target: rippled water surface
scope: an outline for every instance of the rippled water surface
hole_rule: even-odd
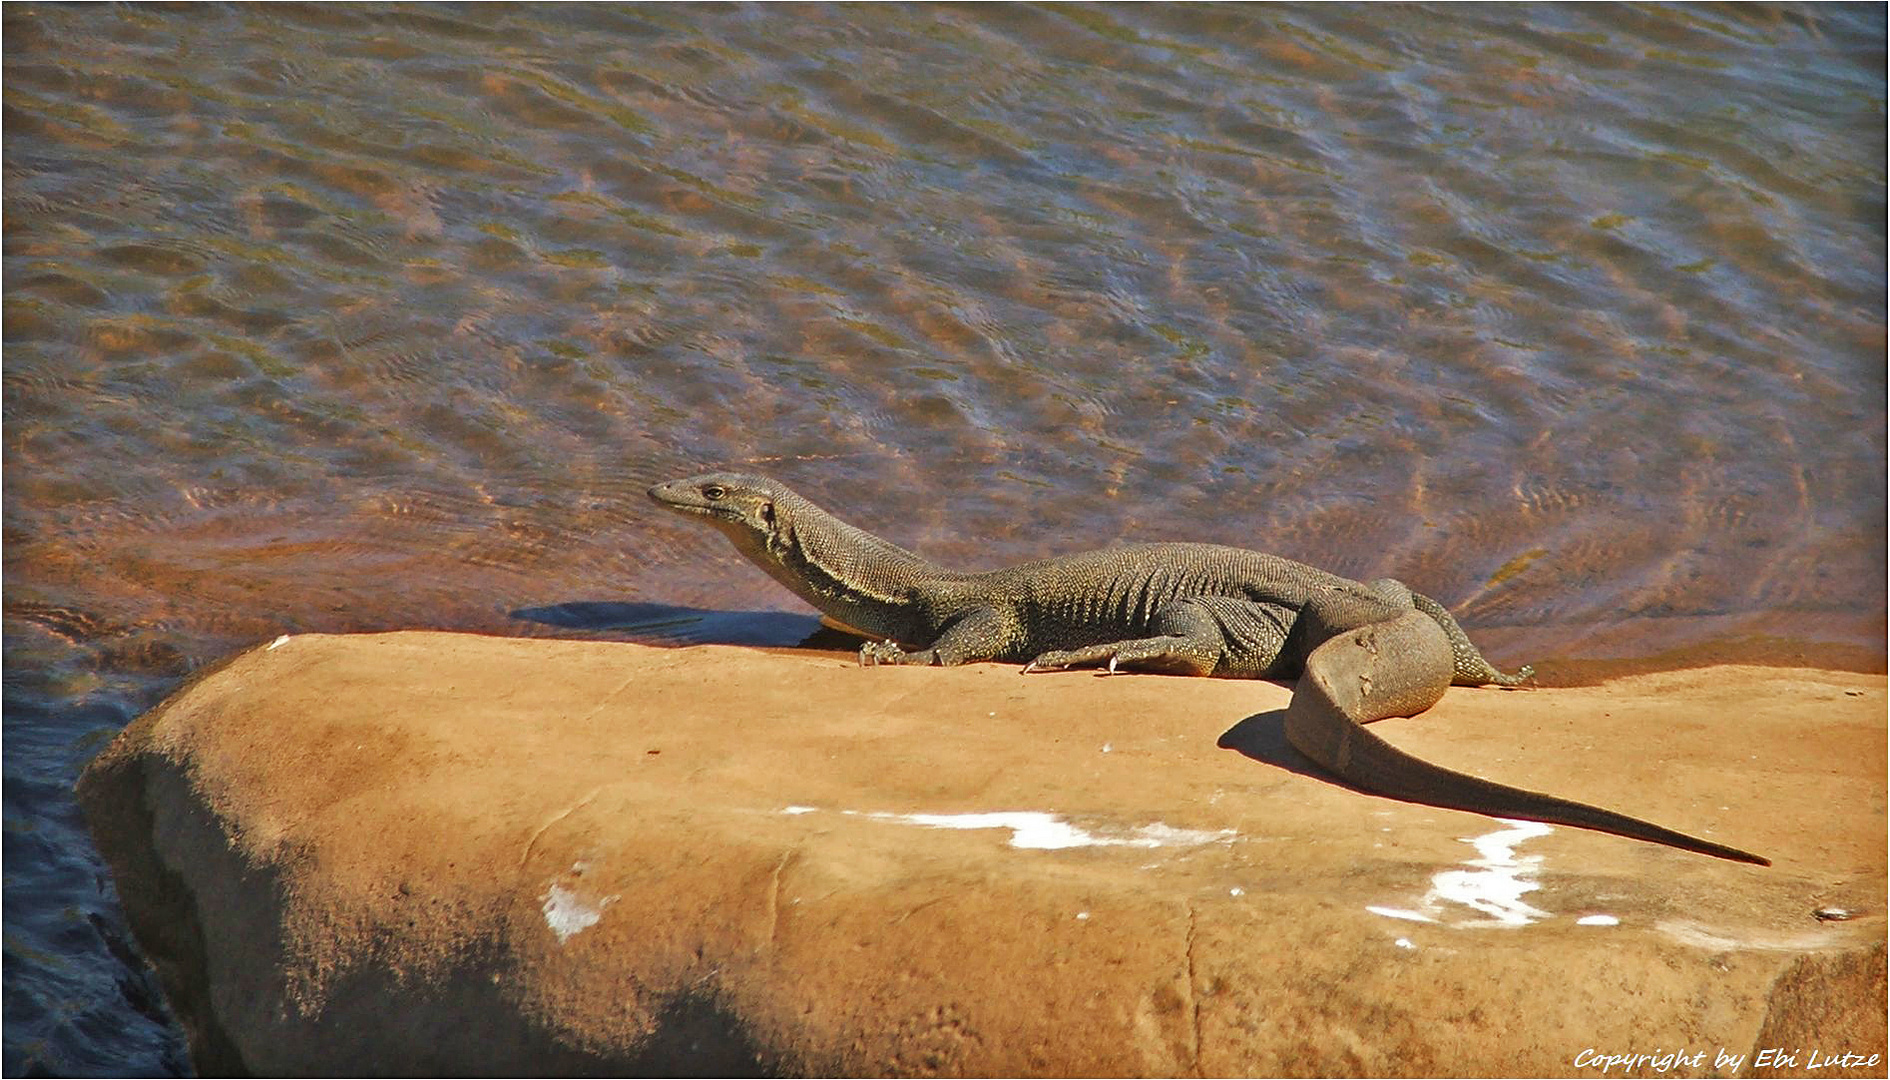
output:
[[[1394,575],[1452,605],[1495,660],[1568,682],[1605,668],[1730,657],[1882,670],[1885,596],[1885,32],[1883,7],[1521,7],[50,7],[16,2],[4,8],[5,1072],[175,1072],[187,1066],[71,801],[77,771],[126,722],[211,658],[282,632],[428,627],[520,634],[657,634],[792,642],[807,619],[677,613],[805,610],[722,544],[643,501],[648,484],[714,464],[772,472],[847,518],[951,564],[982,567],[1130,538],[1211,540],[1273,550],[1359,577]]]

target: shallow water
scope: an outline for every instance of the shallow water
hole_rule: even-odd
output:
[[[1871,7],[446,7],[58,8],[15,2],[4,9],[5,1072],[177,1072],[186,1066],[69,795],[79,769],[121,726],[209,659],[283,632],[414,627],[793,642],[809,620],[680,613],[804,610],[722,543],[643,501],[649,483],[720,464],[772,472],[846,518],[953,565],[988,566],[1126,539],[1200,539],[1267,548],[1358,577],[1397,576],[1450,605],[1500,664],[1536,661],[1546,681],[1724,657],[1882,670],[1885,597],[1885,13]]]

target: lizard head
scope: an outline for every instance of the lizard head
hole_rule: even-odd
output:
[[[765,477],[737,473],[715,472],[659,484],[648,489],[648,496],[658,504],[680,514],[700,516],[732,536],[741,531],[767,536],[775,530],[777,523],[777,501],[793,495],[787,488]]]

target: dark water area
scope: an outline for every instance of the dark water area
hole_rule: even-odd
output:
[[[1124,540],[1193,539],[1268,549],[1357,577],[1396,576],[1450,605],[1495,661],[1570,682],[1604,669],[1736,659],[1882,671],[1885,627],[1885,8],[1866,6],[1210,6],[54,7],[15,2],[4,7],[4,1070],[9,1074],[177,1073],[189,1067],[70,795],[78,770],[125,724],[218,656],[283,633],[424,627],[508,634],[792,642],[812,624],[799,604],[711,535],[646,503],[647,485],[716,465],[770,472],[850,520],[951,565],[986,567]]]

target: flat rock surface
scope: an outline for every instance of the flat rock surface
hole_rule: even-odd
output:
[[[1388,740],[1437,763],[1617,809],[1771,856],[1763,869],[1581,830],[1513,823],[1366,796],[1328,778],[1284,744],[1279,725],[1289,690],[1270,683],[969,668],[865,668],[829,655],[410,633],[286,638],[235,657],[132,725],[86,772],[80,792],[135,928],[189,1032],[200,1070],[270,1073],[1385,1074],[1602,1074],[1602,1055],[1648,1055],[1606,1075],[1882,1074],[1885,1049],[1885,678],[1813,671],[1719,666],[1554,690],[1453,689],[1424,716],[1374,725]],[[1817,1059],[1849,1053],[1878,1059],[1851,1071]]]

